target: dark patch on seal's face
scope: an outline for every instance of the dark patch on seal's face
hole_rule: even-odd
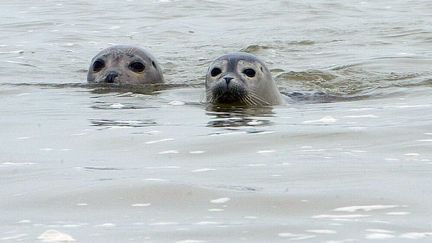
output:
[[[265,67],[264,63],[252,55],[245,53],[236,53],[225,55],[215,60],[210,66],[206,76],[206,93],[207,101],[211,103],[239,104],[252,105],[265,105],[268,103],[256,92],[260,87],[260,82],[265,78],[270,78],[268,69]]]
[[[93,58],[89,69],[87,79],[89,83],[108,84],[116,85],[127,84],[140,84],[159,83],[163,82],[163,78],[162,71],[152,55],[145,51],[139,48],[130,46],[113,46],[102,51]]]

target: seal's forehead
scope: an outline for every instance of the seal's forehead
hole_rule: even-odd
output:
[[[251,54],[239,52],[237,53],[232,53],[224,55],[216,59],[215,62],[225,60],[230,64],[232,65],[237,63],[241,60],[249,62],[257,62],[265,66],[265,64],[260,60],[258,58]]]
[[[94,59],[97,58],[108,58],[117,59],[123,57],[127,57],[132,58],[137,56],[142,58],[143,59],[147,59],[148,55],[142,50],[138,48],[131,46],[115,46],[104,49],[96,55]]]
[[[122,56],[126,56],[131,57],[135,56],[136,52],[136,49],[134,48],[122,48],[110,47],[112,48],[108,48],[101,51],[97,56],[102,57],[109,57],[114,58]]]

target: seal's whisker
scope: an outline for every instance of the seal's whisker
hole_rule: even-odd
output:
[[[253,105],[250,101],[249,97],[247,96],[241,96],[240,99],[242,102],[243,103],[247,105]]]
[[[258,103],[259,101],[261,105],[269,105],[271,104],[257,94],[256,92],[252,91],[249,92],[249,93],[251,97],[252,97],[258,101]]]
[[[213,96],[211,91],[206,91],[206,100],[209,102],[213,102]]]
[[[215,97],[214,92],[211,91],[213,90],[206,90],[207,101],[211,103],[215,102],[219,97]]]
[[[251,92],[248,94],[249,99],[252,100],[255,105],[256,105],[260,104],[260,106],[262,102],[260,98],[258,97],[257,96],[257,95]]]
[[[254,105],[258,105],[259,104],[255,101],[257,100],[254,100],[253,96],[249,95],[246,96],[250,103],[250,104]]]

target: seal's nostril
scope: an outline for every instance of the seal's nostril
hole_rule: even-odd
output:
[[[224,79],[227,85],[228,85],[233,78],[231,77],[224,77]]]
[[[117,72],[113,71],[111,72],[109,72],[105,79],[105,82],[108,83],[113,83],[115,82],[115,78],[119,76],[119,74]]]

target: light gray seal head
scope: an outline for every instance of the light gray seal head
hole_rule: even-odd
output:
[[[149,53],[141,48],[125,45],[116,45],[105,49],[98,53],[91,61],[87,77],[89,83],[122,85],[123,84],[131,85],[161,83],[164,81],[162,71],[155,58]]]
[[[263,106],[284,104],[285,102],[272,78],[271,73],[263,62],[253,55],[239,52],[240,53],[232,53],[221,56],[212,62],[206,75],[206,96],[207,102],[214,104],[235,104],[253,106]]]

